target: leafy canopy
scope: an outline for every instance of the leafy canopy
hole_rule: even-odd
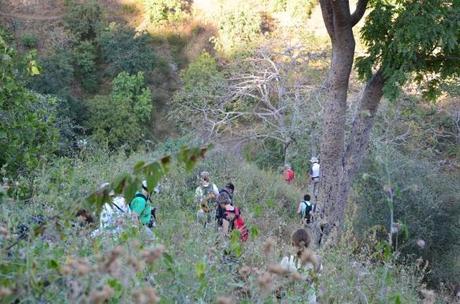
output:
[[[460,46],[459,42],[460,34],[460,2],[455,0],[428,0],[424,1],[402,0],[371,0],[370,4],[372,9],[360,33],[367,49],[367,54],[357,58],[357,68],[361,78],[369,79],[372,74],[373,69],[381,69],[386,80],[384,91],[386,96],[393,99],[397,97],[401,86],[410,80],[414,80],[423,86],[425,95],[432,98],[436,97],[440,92],[439,88],[442,79],[458,78],[460,73]]]
[[[140,72],[140,71],[146,73],[151,72],[155,67],[157,62],[156,57],[152,48],[150,45],[151,39],[147,33],[137,33],[132,29],[112,23],[100,33],[98,40],[101,48],[104,61],[109,64],[108,73],[111,75],[116,75],[123,71],[133,74]]]
[[[67,14],[64,19],[65,28],[71,32],[75,36],[76,40],[91,40],[96,38],[98,31],[102,21],[102,10],[99,4],[94,0],[86,2],[77,4],[70,0],[69,9]]]
[[[144,0],[147,15],[151,23],[155,24],[159,24],[167,22],[176,22],[181,20],[187,17],[190,10],[190,2],[183,0]]]
[[[141,141],[147,128],[147,124],[151,116],[152,108],[152,95],[150,89],[146,88],[144,84],[144,77],[142,71],[132,76],[126,72],[121,72],[113,81],[112,93],[108,96],[97,96],[90,101],[88,105],[90,113],[90,117],[88,123],[88,127],[93,130],[93,138],[98,142],[105,142],[112,148],[118,147],[124,144],[128,143],[133,146]]]

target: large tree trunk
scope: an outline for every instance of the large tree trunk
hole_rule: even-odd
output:
[[[324,111],[323,124],[323,133],[320,147],[321,151],[321,180],[319,196],[319,201],[322,206],[326,216],[327,221],[330,226],[340,227],[341,223],[341,212],[342,206],[338,205],[337,195],[339,191],[343,173],[342,161],[344,153],[345,120],[349,79],[353,62],[355,43],[352,30],[352,26],[350,22],[350,14],[347,1],[332,1],[320,0],[324,20],[332,42],[332,59],[330,71],[328,77],[328,96]]]
[[[326,240],[323,239],[321,243],[332,241],[333,242],[339,237],[344,220],[347,200],[352,181],[358,171],[366,152],[372,127],[377,109],[383,94],[384,78],[380,70],[369,80],[359,101],[358,109],[353,121],[352,130],[345,150],[346,109],[348,84],[354,57],[354,51],[355,43],[352,28],[361,18],[364,13],[367,4],[367,0],[360,0],[354,13],[350,14],[348,0],[320,0],[324,21],[332,42],[332,61],[327,81],[328,97],[325,107],[323,122],[323,135],[321,141],[321,177],[319,199],[319,204],[323,207],[325,224],[324,229]]]

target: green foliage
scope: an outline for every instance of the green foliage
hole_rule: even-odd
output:
[[[0,54],[1,58],[0,71],[0,150],[0,168],[4,171],[0,174],[15,176],[29,172],[35,168],[52,153],[56,150],[58,138],[57,130],[54,125],[56,120],[54,107],[56,103],[55,99],[30,92],[17,77],[18,65],[21,61],[14,50],[4,40],[0,35]],[[34,74],[38,73],[38,69],[32,57],[26,57],[28,62],[27,67],[29,73]]]
[[[148,18],[151,23],[156,24],[160,24],[166,22],[175,22],[180,21],[184,19],[188,16],[190,9],[190,2],[185,0],[144,0],[144,4],[146,9],[146,13]]]
[[[213,107],[216,101],[222,93],[227,83],[223,73],[219,69],[216,59],[208,53],[204,52],[192,62],[188,66],[185,70],[181,72],[181,78],[183,85],[181,89],[175,94],[174,99],[176,110],[172,112],[170,116],[175,119],[178,126],[188,126],[194,120],[188,113],[188,109],[191,107],[197,107],[208,106]]]
[[[384,90],[385,95],[393,99],[397,97],[400,89],[405,83],[412,79],[423,85],[424,93],[427,97],[434,98],[439,94],[439,87],[444,78],[459,78],[460,65],[457,56],[460,52],[460,33],[458,29],[458,17],[460,13],[460,5],[458,1],[452,1],[433,0],[421,2],[408,0],[406,1],[370,1],[373,10],[369,14],[365,24],[361,31],[361,36],[367,49],[367,55],[357,58],[357,67],[359,75],[363,78],[368,79],[375,68],[380,68],[386,80]]]
[[[82,3],[76,3],[72,1],[68,4],[68,11],[64,19],[66,29],[70,31],[75,37],[77,41],[84,40],[92,40],[96,38],[98,32],[103,20],[102,17],[102,10],[99,4],[94,0],[89,0]]]
[[[83,87],[86,91],[93,92],[96,90],[98,84],[97,73],[96,60],[97,56],[96,51],[96,47],[89,41],[81,41],[73,50],[74,63],[76,68],[75,71],[76,76],[80,81]]]
[[[355,184],[357,211],[357,217],[354,224],[358,232],[365,233],[371,227],[375,225],[382,225],[389,232],[390,218],[390,208],[388,208],[386,190],[392,188],[395,194],[393,206],[395,221],[405,222],[405,225],[401,225],[397,236],[397,250],[405,257],[409,256],[422,257],[430,262],[431,270],[428,276],[432,283],[452,281],[460,275],[458,267],[451,267],[456,263],[455,253],[460,249],[460,245],[456,239],[456,235],[460,232],[460,227],[457,220],[460,216],[460,207],[453,202],[458,201],[458,196],[451,190],[458,188],[458,178],[442,172],[428,161],[406,156],[388,146],[376,146],[369,159],[365,164],[365,173]],[[417,244],[417,240],[422,240],[427,244],[425,248]]]
[[[90,115],[88,123],[88,127],[93,130],[93,137],[96,142],[102,143],[106,143],[112,148],[127,144],[131,147],[136,146],[141,140],[145,138],[145,134],[152,110],[152,95],[150,89],[145,87],[143,73],[140,72],[135,75],[130,75],[126,72],[122,72],[113,80],[112,87],[112,92],[110,96],[97,96],[92,100],[88,104]]]
[[[26,33],[21,37],[21,41],[24,47],[29,48],[29,49],[36,48],[38,44],[38,39],[34,34],[30,33]]]
[[[284,156],[283,145],[279,142],[272,139],[268,139],[262,142],[257,142],[251,143],[245,146],[245,156],[246,160],[253,162],[261,168],[265,168],[276,169],[283,165],[284,161]]]
[[[112,23],[100,33],[98,40],[102,52],[102,56],[105,62],[109,64],[107,71],[111,77],[124,71],[130,74],[134,74],[139,72],[143,72],[147,75],[149,75],[155,67],[157,61],[153,50],[150,44],[151,40],[149,35],[146,33],[137,33],[132,29]]]
[[[118,240],[105,235],[95,238],[89,236],[96,226],[81,226],[73,216],[78,208],[92,206],[89,211],[95,211],[95,206],[82,201],[103,181],[113,181],[112,186],[118,191],[121,179],[113,178],[113,172],[128,172],[134,168],[133,180],[155,170],[151,165],[159,162],[154,153],[132,155],[128,158],[123,155],[110,155],[106,150],[88,154],[84,159],[61,159],[38,175],[35,181],[35,194],[32,205],[10,200],[0,205],[0,224],[10,232],[16,231],[14,227],[34,215],[41,214],[48,218],[45,226],[33,225],[35,233],[26,241],[21,241],[9,251],[1,250],[0,284],[11,292],[7,302],[27,298],[32,301],[67,302],[89,302],[103,287],[112,289],[106,294],[109,301],[127,303],[135,300],[140,295],[149,295],[145,290],[153,286],[162,303],[183,303],[187,301],[210,303],[220,296],[231,295],[236,302],[249,303],[275,302],[277,293],[271,289],[261,290],[258,278],[291,250],[288,238],[297,225],[292,223],[295,203],[301,193],[279,182],[279,176],[261,170],[238,159],[218,153],[209,154],[197,170],[208,169],[213,181],[219,185],[231,179],[236,185],[236,205],[241,206],[245,221],[252,226],[250,241],[239,244],[236,232],[232,240],[226,240],[213,229],[206,229],[195,223],[194,210],[187,205],[186,194],[196,187],[185,181],[195,176],[173,161],[167,175],[161,182],[164,192],[153,196],[153,202],[158,208],[160,222],[155,231],[157,242],[142,242],[142,232],[134,227],[126,228]],[[387,263],[373,265],[350,255],[353,249],[340,243],[338,247],[319,253],[323,256],[324,274],[315,278],[324,289],[321,295],[327,302],[358,303],[366,297],[370,303],[385,303],[398,295],[403,303],[416,302],[417,277],[412,270]],[[281,290],[285,303],[298,303],[304,301],[309,285],[302,281],[293,281],[284,276],[272,275],[273,285]],[[267,238],[275,240],[270,253],[263,249]],[[11,246],[14,239],[0,238],[0,247]],[[261,218],[254,218],[252,211],[258,205],[262,213]],[[201,153],[195,154],[190,149],[187,159],[199,158]],[[284,200],[292,201],[292,206],[286,208]],[[265,201],[273,201],[271,208],[265,205]],[[157,257],[153,262],[148,260],[149,256]],[[233,250],[241,256],[229,254]],[[64,283],[71,280],[74,284],[70,285]],[[79,292],[75,292],[75,286],[79,286]],[[247,273],[241,271],[246,265]]]
[[[72,64],[72,57],[68,50],[56,50],[52,55],[45,57],[41,57],[38,61],[41,68],[41,73],[35,77],[28,79],[29,87],[33,90],[43,94],[50,94],[62,96],[66,96],[71,82],[72,82],[74,73],[74,68]]]
[[[261,25],[262,19],[260,14],[254,10],[244,5],[242,5],[236,9],[228,12],[224,12],[222,16],[219,17],[218,22],[218,36],[213,39],[216,49],[228,55],[232,55],[238,52],[246,52],[251,49],[251,47],[258,40],[261,33]]]

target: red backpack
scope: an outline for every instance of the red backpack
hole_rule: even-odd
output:
[[[244,220],[241,215],[240,212],[239,208],[235,208],[235,212],[234,229],[238,229],[240,232],[240,240],[244,242],[248,240],[249,234],[248,230],[245,224]]]

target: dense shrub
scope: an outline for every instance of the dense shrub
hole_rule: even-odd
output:
[[[28,173],[34,169],[57,149],[58,134],[55,126],[56,116],[55,108],[56,99],[34,93],[26,88],[24,83],[16,78],[21,67],[18,63],[22,60],[0,35],[0,117],[0,176],[15,176]],[[33,58],[26,57],[28,72],[33,75],[40,73]]]
[[[132,29],[112,23],[111,25],[103,30],[98,38],[98,42],[101,48],[104,61],[109,64],[107,71],[112,77],[123,71],[124,71],[130,74],[135,74],[139,72],[144,72],[146,76],[155,68],[156,60],[154,52],[150,44],[151,40],[149,35],[146,33],[137,33]]]
[[[38,44],[38,39],[34,34],[30,33],[26,33],[21,37],[21,41],[24,47],[29,48],[36,48]]]
[[[83,87],[86,91],[93,92],[96,90],[98,84],[96,60],[97,56],[96,51],[96,47],[89,41],[81,41],[73,50],[74,63],[76,68],[75,72],[76,76],[80,81]]]
[[[224,53],[230,55],[240,52],[246,52],[251,49],[251,47],[259,38],[261,31],[261,25],[262,19],[260,14],[244,5],[243,5],[232,11],[225,12],[218,18],[218,37],[214,38],[215,48]]]
[[[41,74],[29,79],[29,87],[38,92],[44,94],[52,94],[61,96],[65,96],[68,92],[71,81],[72,82],[74,75],[74,68],[72,64],[72,56],[69,50],[55,50],[54,53],[46,57],[42,57],[38,60],[41,70]]]
[[[260,279],[270,266],[277,263],[291,250],[288,239],[292,231],[297,228],[293,214],[300,192],[281,182],[278,175],[262,171],[236,158],[213,152],[192,174],[174,164],[169,175],[162,182],[163,192],[152,198],[158,209],[159,224],[155,230],[156,242],[144,242],[140,230],[127,227],[118,239],[103,235],[94,239],[89,235],[96,225],[86,225],[73,218],[75,211],[88,204],[82,200],[103,181],[113,181],[113,173],[127,171],[139,160],[151,160],[155,153],[135,154],[128,158],[121,154],[111,156],[106,150],[88,154],[83,160],[62,159],[36,177],[33,204],[19,209],[22,203],[7,199],[0,206],[0,224],[13,238],[21,233],[16,224],[27,223],[33,233],[27,241],[21,240],[7,252],[3,251],[0,273],[9,276],[0,276],[0,283],[9,302],[21,298],[57,302],[84,302],[102,298],[109,301],[132,302],[142,296],[155,303],[160,296],[162,302],[212,302],[220,296],[227,296],[240,303],[276,302],[279,297],[286,303],[297,303],[305,301],[305,288],[309,286],[303,281],[294,281],[281,275],[270,275],[268,286],[261,286]],[[321,286],[318,296],[326,302],[357,303],[363,301],[387,303],[391,302],[412,303],[417,301],[415,290],[418,283],[416,273],[409,268],[396,267],[390,263],[373,265],[357,257],[350,257],[350,246],[340,244],[337,248],[323,252],[324,275],[314,278]],[[210,171],[212,180],[220,186],[231,179],[236,185],[235,202],[241,209],[250,230],[250,240],[243,245],[231,239],[225,240],[213,229],[205,229],[195,222],[196,207],[192,198],[195,185],[194,174],[204,169]],[[0,238],[0,246],[12,246],[8,239]],[[157,251],[159,244],[164,244],[164,249]],[[45,226],[37,214],[46,220]]]
[[[145,7],[147,16],[150,22],[154,24],[160,24],[166,22],[176,22],[181,20],[187,17],[189,13],[190,9],[190,2],[185,0],[144,0]]]
[[[108,96],[97,96],[88,102],[89,113],[88,128],[92,130],[93,137],[96,142],[103,144],[107,144],[113,148],[125,144],[129,147],[135,147],[142,139],[146,137],[147,124],[150,118],[152,110],[152,98],[151,91],[145,87],[144,77],[141,72],[135,75],[130,75],[126,72],[122,72],[113,80],[112,87],[112,93]]]
[[[181,72],[181,80],[183,84],[182,88],[174,95],[174,108],[169,117],[175,121],[178,126],[185,128],[189,128],[194,122],[195,118],[187,114],[187,109],[195,106],[199,107],[208,106],[213,107],[223,93],[226,82],[223,72],[220,71],[216,60],[210,54],[205,52],[196,58],[186,69]]]
[[[76,40],[91,40],[96,38],[99,28],[101,25],[103,20],[102,17],[102,10],[99,4],[94,0],[89,0],[82,3],[76,3],[73,1],[69,1],[68,10],[67,14],[64,19],[66,29],[68,30],[75,36]]]

